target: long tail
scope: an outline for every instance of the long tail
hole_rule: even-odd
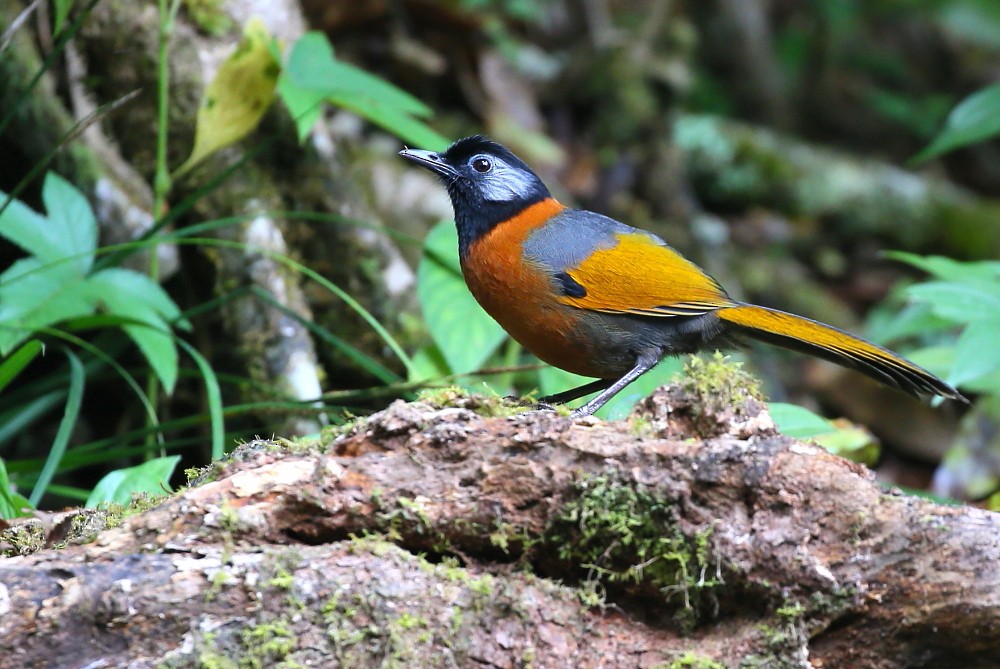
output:
[[[803,317],[755,305],[737,304],[736,306],[719,309],[716,313],[723,321],[738,328],[740,333],[768,343],[816,356],[861,372],[887,385],[898,388],[918,397],[927,393],[968,402],[956,389],[927,371],[888,350],[837,329]]]

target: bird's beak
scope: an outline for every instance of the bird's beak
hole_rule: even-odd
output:
[[[408,148],[399,152],[399,155],[418,164],[419,165],[444,177],[453,177],[458,175],[457,171],[443,159],[441,155],[432,151],[413,149]]]

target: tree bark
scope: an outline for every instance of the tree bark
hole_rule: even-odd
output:
[[[733,408],[715,409],[688,391],[673,387],[656,392],[627,423],[575,420],[547,412],[482,418],[506,409],[481,398],[450,397],[450,406],[398,402],[335,438],[300,444],[255,441],[200,476],[193,486],[84,543],[7,559],[0,564],[0,667],[390,666],[597,667],[991,667],[1000,641],[1000,516],[974,508],[941,506],[880,487],[868,469],[776,433],[763,404],[750,399]],[[31,523],[5,530],[10,542]]]

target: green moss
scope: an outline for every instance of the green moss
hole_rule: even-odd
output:
[[[471,580],[466,583],[470,591],[483,597],[491,597],[494,593],[494,580],[492,576],[488,574],[484,574],[479,577]]]
[[[710,658],[688,651],[678,658],[668,663],[657,665],[654,669],[725,669],[724,665]]]
[[[286,590],[290,590],[294,582],[294,576],[286,570],[282,568],[276,574],[266,581],[267,586]]]
[[[764,401],[764,397],[759,379],[743,369],[743,363],[732,360],[717,350],[710,359],[706,360],[694,355],[686,361],[681,382],[683,388],[697,397],[700,404],[708,410],[721,411],[728,407],[737,406],[748,400]]]
[[[443,408],[467,401],[474,397],[469,391],[458,386],[449,386],[438,388],[429,388],[419,391],[417,395],[417,401],[427,404],[437,408]]]
[[[465,389],[455,386],[451,387],[437,388],[424,390],[418,393],[418,401],[425,403],[437,408],[458,407],[469,409],[478,415],[486,418],[515,416],[539,409],[536,399],[531,397],[513,398],[490,395],[474,394]],[[559,415],[569,416],[570,409],[561,405],[549,407]]]
[[[659,590],[667,601],[678,599],[680,604],[676,614],[683,627],[694,625],[700,615],[702,595],[722,584],[719,568],[710,555],[711,528],[707,528],[688,538],[676,527],[671,506],[648,490],[631,482],[622,481],[615,471],[606,474],[586,477],[576,483],[578,497],[565,504],[546,533],[546,543],[554,546],[560,559],[586,570],[594,577],[610,582],[628,584],[649,584]]]
[[[238,531],[240,523],[237,511],[229,504],[228,500],[224,500],[219,510],[218,518],[221,529],[231,534]]]
[[[223,569],[220,569],[211,576],[209,588],[205,590],[204,599],[206,603],[212,602],[221,593],[223,586],[229,585],[235,581],[234,577],[228,572]]]
[[[198,669],[237,669],[236,662],[214,650],[216,638],[215,633],[210,632],[206,632],[199,642],[202,647],[198,651],[197,666]]]
[[[4,557],[29,555],[44,549],[46,545],[46,532],[40,521],[30,520],[28,521],[20,521],[9,527],[0,531],[0,544],[10,545],[10,549],[0,552],[0,556]]]
[[[243,653],[238,665],[240,669],[263,669],[273,667],[279,662],[283,662],[297,647],[298,642],[287,622],[283,620],[278,620],[273,622],[261,623],[244,631],[241,636],[243,647]]]
[[[62,541],[49,545],[47,541],[49,530],[37,519],[28,519],[19,521],[0,531],[0,545],[5,544],[11,546],[6,551],[0,551],[0,557],[15,555],[28,555],[47,548],[62,548],[66,546],[90,543],[103,531],[120,526],[129,517],[143,512],[159,504],[167,495],[153,496],[146,494],[136,494],[128,505],[111,502],[101,504],[95,509],[78,509],[71,511],[61,523],[69,523]]]
[[[800,656],[803,648],[808,643],[808,634],[805,623],[806,607],[800,602],[790,600],[774,611],[775,624],[771,625],[766,624],[758,626],[759,644],[765,652],[746,655],[739,664],[740,669],[793,669],[801,666]]]

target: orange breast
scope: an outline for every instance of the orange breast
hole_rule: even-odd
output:
[[[592,345],[577,326],[583,313],[560,302],[551,281],[542,268],[523,259],[523,243],[528,235],[564,208],[557,200],[549,198],[527,208],[517,216],[497,226],[472,244],[462,263],[463,273],[470,290],[482,307],[519,343],[542,360],[561,369],[588,376],[601,376],[592,368],[593,352]]]

